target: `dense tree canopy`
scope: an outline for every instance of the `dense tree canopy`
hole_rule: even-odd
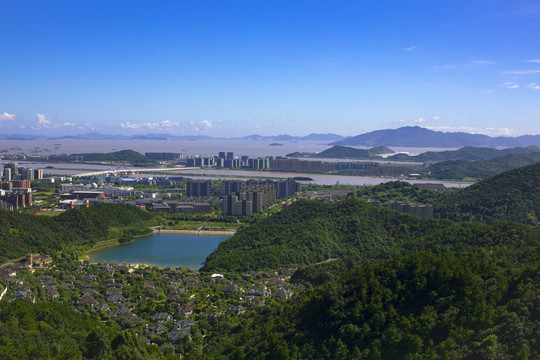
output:
[[[138,234],[148,232],[152,215],[130,205],[105,204],[82,209],[70,210],[56,217],[35,216],[0,210],[0,229],[0,262],[20,257],[29,252],[47,254],[52,255],[59,251],[93,244],[97,241],[120,237],[125,232],[132,234]]]

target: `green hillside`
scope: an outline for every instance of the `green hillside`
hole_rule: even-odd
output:
[[[509,154],[487,160],[475,161],[459,160],[443,161],[429,166],[426,170],[429,174],[429,178],[442,179],[483,179],[507,171],[520,167],[529,165],[540,162],[540,151],[528,154]]]
[[[433,251],[461,250],[473,247],[477,244],[496,244],[502,241],[515,241],[517,234],[527,236],[532,230],[517,224],[509,224],[489,225],[477,223],[456,223],[445,220],[429,220],[385,209],[378,209],[358,199],[349,199],[335,204],[324,204],[312,201],[299,201],[281,212],[238,231],[236,235],[220,244],[217,250],[207,257],[206,264],[200,271],[241,271],[271,268],[309,265],[337,258],[354,259],[354,263],[379,261],[398,255],[426,249]]]
[[[417,202],[427,204],[433,204],[440,196],[442,192],[425,189],[404,181],[391,181],[373,186],[363,186],[358,188],[356,194],[360,198],[366,200],[373,199],[385,204],[391,201],[400,201]]]
[[[391,154],[395,152],[385,146],[374,147],[370,149],[360,149],[349,147],[336,145],[330,148],[312,156],[312,157],[317,158],[360,158],[358,159],[372,158],[377,155],[386,154]]]
[[[285,156],[292,157],[300,157],[323,158],[339,158],[362,159],[370,159],[377,156],[383,154],[390,154],[394,153],[394,151],[384,146],[380,146],[369,149],[360,149],[344,146],[336,145],[319,153],[310,155],[308,156],[304,154],[297,152],[288,154]]]
[[[492,255],[484,250],[469,253],[443,254],[417,253],[407,257],[396,257],[382,263],[358,267],[314,291],[300,294],[287,303],[281,304],[244,317],[237,322],[208,328],[206,332],[204,358],[211,359],[466,359],[535,359],[540,357],[540,341],[537,335],[540,330],[540,272],[538,260],[516,265],[505,264],[505,254]]]
[[[540,219],[540,163],[515,169],[486,179],[443,198],[437,206],[440,217],[452,219],[458,221],[468,221],[475,220],[490,223],[501,221],[515,221],[532,224],[537,224]]]
[[[200,271],[236,271],[304,265],[339,257],[355,255],[368,257],[379,256],[382,251],[387,256],[395,250],[404,242],[434,229],[449,225],[442,222],[425,220],[391,211],[378,209],[356,199],[350,199],[336,204],[325,204],[313,201],[299,201],[276,214],[238,231],[236,235],[220,244],[217,250],[207,257],[206,265]]]
[[[439,151],[441,152],[433,151],[427,152],[412,156],[405,154],[396,154],[389,159],[393,160],[406,161],[430,162],[434,162],[460,160],[476,161],[481,160],[487,160],[511,154],[536,154],[540,153],[540,149],[535,146],[531,146],[523,148],[520,147],[503,149],[500,150],[492,148],[467,146],[457,150]]]
[[[450,219],[456,221],[479,221],[489,223],[494,223],[502,221],[514,221],[532,225],[537,224],[540,219],[540,162],[532,165],[511,170],[486,179],[463,189],[454,189],[442,191],[434,191],[423,189],[405,182],[397,181],[381,184],[376,186],[360,188],[357,192],[357,196],[365,200],[374,199],[384,203],[392,201],[404,201],[417,202],[434,205],[435,218]]]
[[[104,326],[101,322],[87,314],[82,314],[69,307],[61,306],[51,303],[39,303],[33,304],[25,300],[12,303],[3,302],[0,308],[0,352],[1,358],[6,360],[65,359],[94,359],[98,360],[109,359],[162,359],[163,357],[156,347],[143,344],[137,337],[126,331]]]
[[[130,205],[117,205],[105,204],[82,209],[70,210],[56,217],[35,216],[0,210],[0,226],[3,230],[0,234],[0,263],[10,259],[18,258],[29,252],[47,254],[51,255],[62,250],[71,249],[76,247],[92,245],[97,241],[118,237],[125,233],[135,234],[147,232],[152,215]]]
[[[148,163],[152,161],[141,154],[135,151],[131,150],[122,150],[118,151],[109,153],[91,153],[75,154],[83,157],[84,161],[116,162],[120,161],[123,162],[128,162],[133,164],[138,163]]]

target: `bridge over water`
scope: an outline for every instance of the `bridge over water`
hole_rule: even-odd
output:
[[[173,168],[133,168],[111,169],[102,171],[86,172],[74,175],[72,176],[79,177],[88,177],[105,175],[109,174],[130,175],[138,173],[152,173],[175,172],[180,172],[190,170],[200,170],[200,167],[175,167]]]

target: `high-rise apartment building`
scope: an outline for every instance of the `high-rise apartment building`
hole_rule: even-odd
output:
[[[293,195],[297,192],[299,191],[299,184],[294,179],[290,178],[287,178],[289,179],[278,181],[276,181],[276,198],[280,199],[281,198],[285,198],[289,197]]]
[[[24,167],[20,167],[19,170],[20,179],[23,180],[28,180],[33,181],[34,179],[34,170],[31,168]]]
[[[244,182],[240,180],[226,180],[225,183],[225,189],[224,194],[227,195],[241,191],[243,187]]]
[[[35,169],[34,172],[34,180],[41,180],[43,177],[43,169]]]
[[[248,166],[250,169],[259,170],[266,170],[270,169],[270,162],[269,158],[257,158],[255,159],[248,159]]]
[[[187,182],[187,196],[190,197],[195,197],[210,196],[211,185],[210,181],[191,181]]]
[[[4,167],[3,176],[3,180],[8,182],[12,181],[12,173],[11,168]]]
[[[248,216],[254,213],[261,212],[263,207],[276,200],[276,190],[274,184],[268,184],[266,185],[254,186],[250,188],[225,196],[223,200],[223,215]]]

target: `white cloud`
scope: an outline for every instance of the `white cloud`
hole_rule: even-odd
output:
[[[527,85],[526,86],[526,87],[534,90],[540,90],[540,85],[536,83],[531,83]]]
[[[540,63],[540,59],[532,59],[528,60],[524,60],[525,62],[534,63]]]
[[[167,128],[178,127],[182,125],[180,122],[174,122],[167,120],[160,122],[160,126],[163,127]]]
[[[206,130],[212,128],[212,124],[211,122],[207,120],[204,120],[200,122],[200,126],[201,130]]]
[[[512,70],[508,71],[504,71],[503,74],[520,75],[540,74],[540,70]]]
[[[84,130],[90,130],[95,131],[96,129],[96,127],[89,123],[85,123],[84,125],[77,126],[77,129]]]
[[[52,126],[52,122],[48,120],[44,114],[37,113],[38,120],[36,128],[48,128]]]
[[[48,119],[45,115],[40,113],[36,113],[37,118],[37,122],[36,125],[29,126],[35,130],[44,129],[48,129],[52,128],[53,129],[65,127],[74,127],[77,125],[76,124],[72,122],[56,123],[53,122]],[[80,127],[79,125],[78,129],[89,128],[87,127]]]
[[[143,124],[133,124],[129,122],[124,122],[126,123],[120,123],[120,126],[125,129],[138,129],[143,127],[145,125]]]
[[[419,49],[417,46],[411,46],[409,47],[402,49],[406,51],[411,51]]]
[[[128,122],[122,123],[120,123],[120,126],[125,129],[142,129],[140,128],[152,129],[156,130],[169,129],[182,126],[183,124],[179,122],[175,122],[167,120],[159,122],[132,123]]]
[[[517,136],[522,135],[522,132],[514,129],[506,128],[488,128],[466,127],[456,127],[440,126],[438,127],[425,127],[431,130],[437,131],[448,132],[462,132],[474,134],[481,134],[491,136]]]
[[[481,60],[474,60],[470,62],[473,64],[495,64],[497,63],[493,61]]]
[[[10,114],[6,112],[2,113],[4,114],[0,113],[0,122],[5,121],[10,121],[15,120],[16,116],[15,114]]]
[[[420,117],[416,119],[402,119],[398,121],[397,120],[397,124],[403,125],[406,124],[428,124],[436,122],[441,120],[443,118],[440,116],[435,116],[431,117]]]
[[[520,87],[519,85],[515,84],[513,85],[511,85],[507,86],[507,89],[516,89]]]
[[[472,60],[472,61],[459,64],[450,64],[434,66],[433,69],[436,70],[443,70],[454,69],[463,68],[478,67],[482,65],[487,65],[496,64],[498,63],[494,61],[484,60]]]
[[[166,120],[159,122],[153,122],[135,123],[127,122],[118,124],[124,129],[133,130],[141,129],[162,131],[167,130],[169,131],[175,128],[190,126],[197,131],[202,131],[207,130],[213,127],[212,123],[207,120],[199,121],[201,122],[189,121],[188,123]]]

